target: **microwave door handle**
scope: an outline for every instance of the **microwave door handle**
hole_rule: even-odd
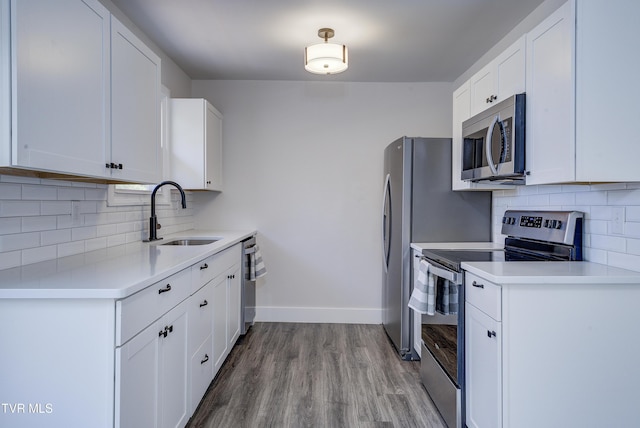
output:
[[[499,119],[499,115],[495,115],[487,131],[486,141],[485,146],[485,156],[488,164],[491,170],[493,175],[497,175],[498,173],[496,166],[494,163],[492,151],[492,144],[493,130]]]

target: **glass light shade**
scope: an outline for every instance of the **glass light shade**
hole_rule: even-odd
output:
[[[305,69],[310,72],[316,74],[335,74],[345,71],[348,67],[348,52],[346,46],[329,43],[321,43],[305,47]]]

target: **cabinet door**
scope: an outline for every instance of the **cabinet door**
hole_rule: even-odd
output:
[[[228,279],[228,284],[229,290],[228,294],[229,298],[228,321],[228,351],[230,352],[234,345],[240,334],[241,320],[241,289],[242,283],[240,275],[240,265],[238,264],[229,270]]]
[[[162,163],[160,145],[160,58],[146,46],[130,31],[112,16],[111,25],[112,75],[111,138],[111,152],[108,159],[117,165],[122,164],[122,169],[111,169],[112,178],[147,183],[154,183],[160,180],[162,175]]]
[[[164,428],[181,427],[185,425],[190,416],[187,403],[188,385],[188,364],[189,358],[187,350],[188,303],[184,301],[170,311],[161,319],[160,330],[167,331],[166,335],[159,336],[160,344],[160,398],[159,402],[160,410],[160,426]]]
[[[466,354],[465,358],[466,380],[466,423],[471,428],[500,428],[502,424],[502,355],[501,342],[502,338],[501,323],[494,320],[471,304],[465,303],[465,328]]]
[[[573,181],[575,177],[575,152],[574,61],[573,48],[574,44],[575,24],[573,2],[569,1],[527,34],[526,86],[527,90],[526,127],[526,154],[527,168],[531,174],[527,176],[527,184],[541,184]]]
[[[495,102],[499,102],[515,94],[521,93],[525,92],[526,81],[525,74],[526,73],[525,66],[526,57],[525,53],[526,49],[526,40],[523,35],[519,40],[498,56],[494,61],[495,83],[495,93],[497,97]]]
[[[495,83],[494,64],[490,63],[470,78],[470,89],[471,117],[489,107],[497,95],[495,92]]]
[[[228,330],[227,325],[229,317],[228,312],[228,293],[227,276],[224,274],[214,278],[213,293],[213,330],[212,328],[214,371],[214,376],[220,368],[227,354],[228,346]]]
[[[223,186],[222,167],[222,116],[211,104],[207,103],[206,116],[206,134],[205,157],[205,166],[204,187],[208,190],[216,190],[221,191]]]
[[[158,404],[160,363],[160,346],[159,338],[160,322],[155,322],[122,346],[116,349],[116,395],[115,400],[116,428],[138,427],[142,428],[159,426]]]
[[[110,144],[108,111],[110,106],[109,84],[110,76],[110,14],[97,0],[62,0],[53,2],[49,0],[13,0],[11,4],[13,18],[12,35],[13,71],[13,107],[12,164],[39,170],[105,177],[105,153]]]

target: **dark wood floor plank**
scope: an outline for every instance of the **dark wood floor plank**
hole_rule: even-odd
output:
[[[188,424],[188,428],[249,427],[358,427],[366,428],[415,427],[443,428],[444,424],[420,382],[418,362],[401,361],[380,325],[262,323],[258,323],[237,343]]]

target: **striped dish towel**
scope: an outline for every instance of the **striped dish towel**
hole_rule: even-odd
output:
[[[438,278],[436,282],[436,311],[444,315],[454,315],[458,313],[458,298],[459,298],[457,285],[443,278]]]
[[[429,273],[430,264],[424,260],[420,260],[418,275],[414,282],[414,288],[409,301],[408,306],[417,312],[422,314],[435,315],[435,291],[434,276]]]
[[[252,247],[245,249],[245,254],[249,256],[249,257],[245,259],[245,263],[249,265],[245,268],[247,279],[252,281],[263,276],[267,273],[262,257],[261,252],[257,244]]]

